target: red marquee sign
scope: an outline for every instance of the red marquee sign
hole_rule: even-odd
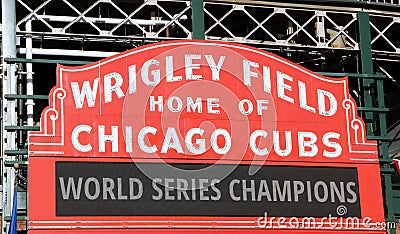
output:
[[[50,105],[42,112],[41,132],[31,132],[29,136],[29,228],[32,232],[109,231],[141,232],[145,229],[174,232],[187,230],[241,232],[274,230],[284,232],[290,229],[302,231],[324,231],[383,232],[384,217],[377,148],[376,142],[366,141],[365,124],[357,114],[357,106],[349,94],[347,79],[324,77],[274,55],[254,48],[230,43],[199,41],[173,41],[140,47],[91,64],[79,67],[58,66],[58,84],[50,92]]]

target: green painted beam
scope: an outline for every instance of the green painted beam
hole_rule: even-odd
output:
[[[325,72],[316,72],[319,74],[324,76],[333,77],[341,77],[358,78],[366,78],[381,79],[385,79],[387,78],[386,75],[382,74],[373,74],[355,73],[343,73]]]
[[[388,164],[393,163],[393,158],[379,158],[379,162],[382,163],[390,163]]]
[[[28,165],[28,161],[5,161],[5,166],[9,167],[13,167],[16,163],[20,165]]]
[[[31,99],[40,100],[38,99],[43,100],[47,100],[49,99],[48,95],[26,95],[10,94],[5,94],[5,98],[8,99]]]
[[[395,219],[395,214],[400,212],[400,205],[396,204],[395,200],[396,192],[400,192],[393,187],[392,176],[394,172],[386,174],[383,174],[386,172],[381,169],[383,176],[385,184],[385,198],[387,210],[387,219]],[[378,96],[378,108],[385,108],[385,100],[384,93],[383,80],[377,80],[376,84],[376,88]],[[380,135],[384,137],[388,137],[387,136],[386,113],[382,112],[378,113],[379,121],[379,125]],[[379,148],[380,153],[384,160],[391,160],[389,153],[389,141],[382,141]],[[381,165],[386,169],[394,169],[388,164]],[[390,233],[396,233],[394,229],[390,228]]]
[[[192,39],[204,40],[205,39],[205,35],[204,16],[204,4],[203,0],[191,0],[192,12]]]
[[[394,198],[394,205],[396,206],[400,206],[400,198],[396,198],[395,200]]]
[[[372,107],[358,107],[358,110],[361,111],[366,111],[381,112],[389,112],[389,108]]]
[[[8,131],[24,130],[27,131],[40,131],[40,126],[5,126],[4,129]]]
[[[372,56],[371,37],[370,18],[368,12],[358,12],[359,34],[359,42],[361,61],[361,73],[374,75]],[[367,131],[367,139],[376,140],[380,140],[379,149],[380,157],[382,161],[389,159],[388,142],[390,139],[387,135],[386,116],[386,112],[380,112],[376,115],[371,111],[366,111],[364,115],[365,120],[376,124],[375,126],[371,123],[366,123]],[[384,192],[384,196],[386,220],[395,220],[395,213],[399,213],[400,205],[395,201],[394,197],[395,193],[393,191],[392,177],[394,170],[387,161],[383,163],[380,168],[382,179],[382,185]],[[361,80],[363,104],[366,108],[374,108],[374,99],[378,98],[378,108],[385,108],[384,98],[383,81],[382,79],[375,80],[369,77]],[[392,234],[396,233],[396,231],[392,226],[389,231]],[[374,87],[376,87],[376,92],[375,94]],[[378,134],[378,137],[373,135]]]
[[[390,175],[394,173],[394,169],[390,167],[386,167],[386,165],[380,168],[380,172],[383,174],[388,174]],[[393,191],[392,189],[388,189],[391,191],[393,197]],[[390,188],[390,186],[387,187]]]
[[[370,20],[368,12],[358,12],[359,32],[359,44],[361,56],[361,69],[362,73],[374,75],[373,66],[372,56],[371,39]],[[374,83],[374,79],[362,79],[363,97],[363,101],[365,107],[369,108],[373,106],[372,89],[371,85],[375,84]],[[373,135],[374,128],[372,124],[366,124],[367,130],[367,135]],[[374,115],[370,112],[366,112],[364,116],[366,120],[373,120]]]
[[[368,74],[374,74],[373,70],[372,53],[370,27],[369,21],[370,23],[369,13],[367,12],[358,12],[360,37],[360,50],[361,54],[362,72]]]
[[[26,215],[22,215],[18,214],[17,219],[18,220],[28,220],[28,217]],[[11,216],[5,216],[5,221],[11,221]],[[20,210],[19,208],[18,210]]]
[[[27,155],[28,153],[28,149],[21,149],[19,150],[6,150],[3,152],[7,155]]]
[[[26,193],[27,191],[27,189],[22,187],[18,185],[17,187],[17,191],[21,193]],[[18,210],[20,210],[19,208]]]
[[[75,65],[83,65],[88,64],[93,62],[90,61],[83,61],[65,60],[61,60],[43,59],[34,59],[16,58],[5,58],[4,60],[9,63],[41,63],[56,64]]]
[[[390,137],[384,136],[367,136],[368,141],[369,140],[373,140],[386,141],[390,141],[391,139]]]

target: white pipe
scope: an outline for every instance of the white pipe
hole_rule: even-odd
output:
[[[29,95],[33,95],[33,74],[32,63],[26,63],[26,73],[27,71],[26,80],[26,94]],[[35,104],[33,100],[34,99],[27,99],[26,103],[27,109],[27,125],[29,126],[33,126],[33,115],[34,111],[33,109]],[[26,59],[32,59],[32,36],[33,35],[29,34],[26,37]],[[28,20],[25,25],[26,31],[31,33],[32,29],[32,24],[31,20]]]
[[[62,49],[50,49],[32,48],[32,54],[35,55],[48,55],[65,56],[69,56],[88,57],[92,57],[103,58],[111,56],[116,54],[119,52],[114,52],[94,51],[72,50]],[[27,50],[24,48],[18,48],[18,53],[22,54],[26,54]]]

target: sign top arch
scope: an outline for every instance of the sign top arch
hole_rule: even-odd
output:
[[[173,41],[149,45],[128,51],[85,66],[77,67],[58,66],[58,85],[51,92],[50,106],[43,112],[41,131],[30,133],[30,156],[57,155],[120,157],[140,157],[147,145],[155,146],[157,157],[168,158],[186,158],[192,156],[219,159],[218,154],[204,155],[194,146],[185,147],[175,144],[171,150],[161,152],[162,144],[143,144],[126,143],[127,138],[135,137],[149,122],[166,133],[168,126],[172,124],[176,131],[182,131],[177,138],[184,140],[184,125],[188,131],[190,123],[195,126],[194,119],[199,123],[210,122],[213,128],[224,127],[232,136],[232,141],[247,142],[254,129],[266,130],[255,134],[257,144],[265,144],[269,160],[341,161],[375,159],[376,143],[366,141],[364,122],[357,116],[355,101],[350,97],[346,78],[330,78],[319,75],[280,57],[258,49],[237,44],[205,41]],[[286,130],[291,132],[293,142],[302,142],[303,138],[318,137],[315,142],[320,149],[317,153],[299,152],[295,146],[290,154],[298,155],[304,153],[306,157],[279,157],[273,147],[273,133],[283,139]],[[262,151],[258,146],[249,151],[248,146],[236,147],[231,148],[236,155],[238,149],[244,152],[244,160],[259,160],[253,156]],[[111,134],[111,126],[118,126],[117,137],[111,144],[98,142],[97,137]],[[270,134],[263,142],[261,134]],[[175,119],[180,119],[180,123],[169,123]],[[207,149],[212,146],[209,138]],[[340,151],[349,152],[346,156]],[[324,137],[327,144],[322,143]]]

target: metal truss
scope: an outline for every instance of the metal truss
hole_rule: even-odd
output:
[[[367,2],[376,3],[391,4],[400,5],[400,1],[398,0],[370,0]]]
[[[205,4],[206,21],[211,22],[206,27],[206,35],[208,39],[218,39],[248,43],[272,44],[276,45],[319,48],[340,48],[352,50],[358,50],[358,43],[355,32],[357,21],[357,14],[354,12],[321,10],[295,7],[290,8],[286,7],[254,5],[241,5],[233,3],[219,3],[209,2]],[[231,23],[239,18],[243,25],[239,31],[237,24]]]
[[[22,8],[24,12],[29,12],[17,22],[17,30],[22,31],[28,31],[25,26],[26,21],[33,21],[33,32],[61,34],[87,34],[105,36],[122,36],[145,37],[155,38],[162,37],[168,37],[191,38],[191,30],[184,22],[191,15],[190,1],[172,1],[168,4],[163,1],[152,0],[138,1],[133,1],[127,5],[126,2],[107,0],[86,1],[60,0],[46,0],[39,4],[35,1],[17,0],[19,4],[17,7]]]
[[[400,54],[400,41],[398,38],[400,31],[400,15],[393,16],[389,15],[378,14],[374,13],[376,14],[371,14],[370,20],[371,32],[371,37],[372,41],[371,42],[373,52],[389,53],[393,53]]]

